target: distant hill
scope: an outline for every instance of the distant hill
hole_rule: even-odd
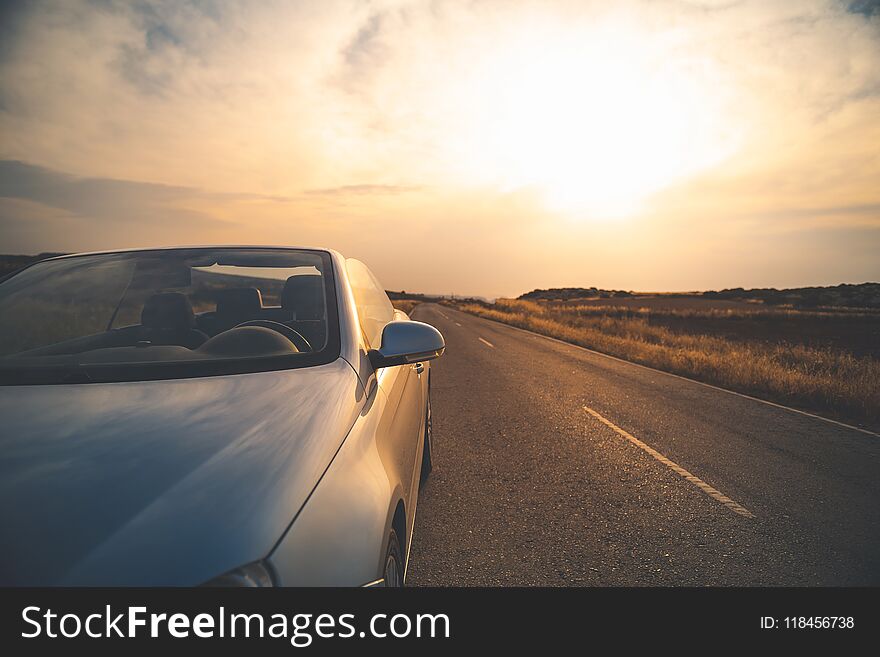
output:
[[[769,305],[787,305],[806,308],[826,306],[869,308],[880,308],[880,283],[863,283],[861,284],[843,284],[834,286],[793,288],[779,290],[772,288],[749,289],[737,288],[703,292],[702,297],[716,299],[741,300],[757,300]]]
[[[755,288],[751,289],[737,288],[712,291],[663,295],[617,290],[604,290],[593,287],[589,288],[561,288],[537,289],[519,296],[523,300],[560,300],[565,301],[581,299],[614,298],[638,297],[668,296],[755,302],[777,306],[785,305],[802,308],[831,307],[880,308],[880,283],[863,283],[861,284],[843,284],[834,286],[779,289],[771,288]]]
[[[46,252],[36,255],[0,255],[0,276],[6,275],[32,263],[52,257],[63,255],[63,253],[54,253]]]
[[[537,289],[519,296],[518,299],[523,300],[567,300],[589,298],[593,299],[598,298],[605,298],[628,297],[633,296],[633,292],[620,290],[605,290],[593,287],[589,288],[561,288]]]

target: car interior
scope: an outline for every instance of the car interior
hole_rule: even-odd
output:
[[[256,287],[219,287],[185,294],[179,291],[163,291],[151,294],[144,299],[140,313],[140,322],[29,350],[18,355],[28,357],[79,354],[90,362],[169,360],[200,358],[261,356],[316,352],[322,349],[327,339],[327,317],[323,276],[319,272],[289,276],[280,290],[280,303],[276,305],[265,304],[260,290]],[[196,313],[191,300],[201,293],[200,306],[208,306],[207,310]],[[267,285],[281,283],[267,280]]]
[[[260,290],[254,287],[230,288],[219,291],[215,310],[201,313],[193,318],[193,328],[207,337],[212,337],[246,322],[261,320],[280,323],[298,332],[310,344],[309,349],[320,348],[326,337],[326,314],[323,281],[321,275],[298,275],[289,277],[285,282],[279,306],[264,305]]]
[[[290,350],[290,346],[264,333],[271,330],[293,343],[293,352],[310,352],[321,348],[326,338],[326,325],[323,281],[321,275],[296,275],[288,278],[284,284],[279,305],[264,305],[261,290],[255,287],[228,288],[216,290],[216,309],[195,313],[189,298],[181,292],[161,292],[148,297],[143,306],[140,324],[114,330],[113,346],[136,346],[140,345],[177,346],[214,355],[256,355],[265,351]]]

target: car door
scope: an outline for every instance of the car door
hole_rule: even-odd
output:
[[[416,460],[420,446],[423,409],[422,376],[419,371],[423,367],[409,364],[383,368],[377,372],[378,386],[388,399],[385,415],[381,421],[380,449],[384,458],[394,463],[394,468],[399,474],[401,487],[411,519],[413,485],[417,479]],[[383,288],[376,278],[362,262],[350,258],[346,263],[349,280],[354,296],[360,324],[368,348],[378,348],[381,342],[382,331],[386,324],[395,319],[395,311]]]

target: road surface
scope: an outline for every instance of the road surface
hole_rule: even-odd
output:
[[[413,311],[413,318],[434,324],[446,336],[447,354],[431,366],[436,468],[421,493],[408,575],[408,585],[675,585],[880,585],[880,437],[872,435],[574,347],[438,305],[422,304]]]

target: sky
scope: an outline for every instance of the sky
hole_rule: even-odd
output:
[[[226,244],[325,246],[365,261],[388,289],[494,297],[517,295],[533,288],[575,286],[651,291],[826,285],[880,280],[880,0],[802,0],[515,1],[184,1],[40,0],[0,5],[0,253],[64,252],[165,245]]]

